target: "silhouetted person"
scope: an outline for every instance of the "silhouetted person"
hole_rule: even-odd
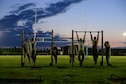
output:
[[[108,66],[111,66],[110,60],[111,52],[111,48],[109,42],[110,41],[106,41],[104,44],[105,48],[106,60]]]
[[[57,60],[58,50],[55,43],[54,44],[53,42],[52,47],[50,51],[50,52],[52,56],[51,57],[51,61],[50,66],[54,65],[53,64],[53,56],[55,59],[55,64],[57,64]]]
[[[73,45],[73,56],[72,53],[72,45],[70,45],[68,51],[69,56],[70,54],[70,65],[73,59],[73,62],[75,62],[75,56],[77,52],[77,49],[75,45]]]
[[[78,33],[77,35],[77,31],[76,33],[78,44],[78,59],[80,63],[80,65],[81,67],[84,60],[84,57],[85,53],[84,46],[86,33],[85,31],[84,35],[82,40],[81,38],[79,39]],[[82,57],[81,58],[81,56],[82,56]]]
[[[24,62],[25,64],[26,56],[27,56],[30,64],[30,50],[29,43],[28,39],[26,39],[23,44],[24,52]]]
[[[91,32],[90,33],[92,44],[92,49],[93,55],[93,59],[95,63],[96,64],[97,64],[98,54],[98,45],[99,35],[99,31],[96,38],[95,36],[93,39]]]

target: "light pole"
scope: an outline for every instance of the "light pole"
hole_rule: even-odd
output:
[[[126,33],[123,34],[123,35],[125,38],[125,43],[126,41]]]

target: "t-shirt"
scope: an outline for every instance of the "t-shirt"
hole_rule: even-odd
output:
[[[80,51],[84,51],[84,41],[82,41],[78,40],[78,50]]]
[[[106,55],[111,55],[111,49],[109,44],[106,44]]]
[[[24,51],[25,53],[29,53],[29,44],[26,40],[24,43]]]
[[[98,40],[92,40],[93,48],[97,49],[98,44]]]
[[[70,46],[68,50],[68,54],[72,54],[72,46]],[[73,46],[73,54],[76,54],[77,51],[76,46]]]

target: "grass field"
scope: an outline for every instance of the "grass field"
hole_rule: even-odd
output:
[[[97,65],[94,65],[94,63],[92,57],[93,56],[89,56],[87,60],[86,58],[82,67],[79,66],[79,63],[76,56],[76,62],[75,63],[73,68],[69,62],[69,57],[67,56],[58,56],[58,65],[54,64],[53,68],[49,66],[50,61],[50,57],[48,56],[37,56],[36,66],[35,68],[31,68],[30,65],[27,59],[25,67],[21,67],[20,64],[20,56],[0,56],[0,84],[4,83],[9,84],[24,84],[29,82],[32,81],[30,84],[39,84],[39,82],[34,82],[33,80],[35,79],[38,80],[36,79],[42,80],[40,84],[120,84],[122,81],[123,80],[126,80],[122,78],[126,78],[126,56],[111,56],[111,59],[112,67],[108,67],[106,64],[106,62],[104,59],[104,66],[100,66],[101,57],[99,56]],[[113,78],[117,78],[117,79],[112,81],[108,79],[111,78],[112,73],[113,74],[114,74],[118,76],[119,77],[114,76],[116,77],[113,76]],[[20,79],[24,80],[30,80],[26,82],[15,81],[17,82],[11,81],[13,80],[18,80]],[[124,84],[126,84],[126,81],[123,81],[123,83]],[[4,79],[9,79],[7,80]],[[4,81],[9,81],[7,82]]]

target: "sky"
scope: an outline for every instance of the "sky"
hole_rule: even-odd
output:
[[[104,36],[104,41],[109,41],[111,45],[111,47],[122,47],[126,46],[126,39],[124,35],[123,37],[123,33],[126,32],[126,0],[1,0],[0,3],[0,12],[1,10],[0,17],[0,47],[6,47],[21,46],[21,30],[24,29],[26,33],[27,32],[37,32],[42,33],[43,36],[49,36],[52,29],[54,30],[54,34],[56,38],[63,37],[71,37],[72,31],[72,30],[79,31],[99,31],[103,30]],[[35,29],[31,26],[34,24],[35,20],[34,18],[35,14],[35,10],[36,10],[37,17],[36,15],[37,20],[37,24]],[[91,34],[87,33],[86,34],[87,45],[90,45],[90,42],[87,41],[90,40],[90,35]],[[82,33],[78,33],[81,38],[84,34]],[[93,33],[93,37],[97,35],[97,33]],[[99,40],[99,46],[101,42]],[[100,33],[100,37],[101,39],[101,35]],[[25,36],[26,38],[29,36]]]

